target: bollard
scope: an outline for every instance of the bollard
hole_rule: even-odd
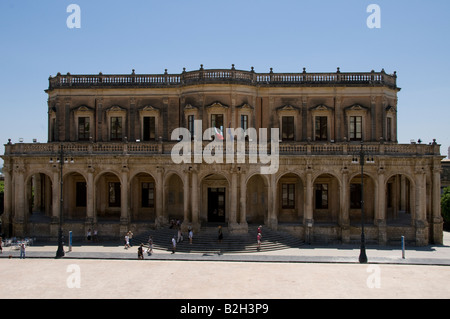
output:
[[[401,236],[402,253],[402,259],[405,259],[405,240],[404,236]]]
[[[69,231],[69,252],[73,251],[72,250],[72,231]]]

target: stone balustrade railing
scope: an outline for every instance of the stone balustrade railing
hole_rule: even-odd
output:
[[[5,144],[5,156],[54,156],[58,154],[62,144],[65,153],[75,156],[102,155],[114,154],[133,155],[140,155],[163,154],[170,155],[173,148],[178,142],[129,142],[125,143],[115,142],[100,142],[96,143],[82,142],[66,142],[62,143],[55,142],[51,143],[27,143]],[[358,153],[361,148],[361,144],[345,143],[314,143],[292,142],[280,142],[277,150],[280,155],[353,155]],[[367,154],[376,155],[397,155],[401,156],[430,155],[440,155],[440,145],[435,143],[429,144],[399,144],[377,143],[364,143],[363,148]],[[246,154],[261,152],[271,154],[271,146],[269,142],[266,146],[246,142],[245,149]],[[202,151],[213,147],[210,141],[202,141]],[[225,156],[226,148],[226,144],[222,142],[222,150]],[[234,148],[235,155],[239,148],[235,141]],[[194,154],[194,142],[191,143],[191,153]]]
[[[346,73],[340,72],[339,67],[336,73],[307,73],[304,68],[302,73],[274,73],[272,70],[268,73],[255,73],[252,67],[251,71],[236,70],[233,65],[232,69],[203,69],[203,65],[199,70],[186,72],[185,70],[180,74],[168,74],[167,71],[163,74],[144,75],[133,72],[127,75],[105,75],[101,73],[97,75],[72,75],[69,73],[63,75],[59,73],[54,77],[49,77],[49,90],[60,88],[112,87],[156,87],[189,85],[199,83],[238,83],[250,85],[267,86],[269,85],[274,86],[281,85],[286,86],[293,85],[297,86],[334,85],[366,85],[373,86],[377,85],[386,86],[393,88],[397,88],[396,80],[397,78],[395,71],[392,75],[386,74],[384,70],[380,72]]]

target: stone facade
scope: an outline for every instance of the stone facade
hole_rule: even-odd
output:
[[[361,185],[363,186],[366,241],[384,245],[404,237],[419,246],[442,242],[442,220],[440,212],[440,179],[441,163],[440,146],[435,142],[428,144],[397,144],[397,95],[396,74],[390,75],[384,72],[342,73],[339,69],[334,73],[260,73],[232,69],[224,70],[205,70],[202,66],[199,70],[174,74],[144,75],[135,74],[123,75],[57,75],[49,79],[48,98],[48,143],[6,144],[4,153],[5,197],[5,213],[2,217],[4,227],[10,235],[21,236],[29,235],[56,238],[60,221],[66,230],[72,230],[76,236],[83,237],[88,229],[98,229],[100,236],[118,238],[131,228],[135,233],[167,225],[171,219],[182,219],[184,229],[191,225],[197,232],[204,223],[226,223],[230,232],[246,232],[250,223],[263,224],[274,229],[283,229],[303,238],[318,242],[350,242],[359,240],[361,229]],[[204,161],[175,164],[170,153],[178,141],[171,140],[171,134],[177,127],[184,127],[194,134],[194,122],[202,120],[201,133],[210,127],[216,127],[228,141],[227,128],[256,128],[258,141],[263,128],[279,128],[279,141],[269,143],[267,149],[279,153],[279,168],[274,174],[261,174],[262,162],[250,163],[249,157],[252,152],[252,139],[247,137],[244,162],[235,161],[209,164]],[[211,141],[200,139],[201,148],[206,150]],[[365,154],[362,176],[360,161],[361,149]]]

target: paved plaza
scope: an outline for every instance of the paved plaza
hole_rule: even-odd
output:
[[[309,246],[268,252],[247,252],[236,254],[171,253],[167,250],[157,250],[150,256],[144,253],[144,260],[137,260],[137,246],[125,250],[122,245],[106,244],[76,246],[61,259],[55,259],[56,245],[28,246],[25,259],[18,259],[19,252],[4,246],[0,261],[0,283],[5,289],[0,289],[0,298],[130,298],[187,299],[246,298],[250,299],[335,298],[450,298],[450,233],[444,233],[444,245],[419,248],[409,247],[403,260],[401,248],[397,247],[367,247],[368,264],[358,264],[359,247],[339,245],[330,247]]]

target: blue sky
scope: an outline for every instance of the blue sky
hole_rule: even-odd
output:
[[[311,72],[335,72],[338,66],[342,72],[361,72],[385,69],[388,74],[397,71],[399,85],[402,89],[398,96],[398,137],[400,144],[421,138],[426,144],[436,138],[441,147],[441,154],[447,155],[450,144],[450,34],[450,0],[393,0],[389,1],[335,0],[302,1],[298,0],[229,0],[225,1],[175,0],[156,1],[140,0],[68,0],[0,0],[0,143],[5,144],[10,137],[15,144],[21,138],[30,143],[34,137],[41,142],[47,142],[47,96],[44,91],[48,86],[48,77],[57,73],[88,74],[125,74],[136,68],[137,73],[163,73],[167,67],[169,73],[181,73],[183,68],[194,71],[203,63],[205,68],[230,68],[233,63],[237,69],[248,70],[253,66],[256,72],[268,72],[271,67],[277,72],[300,72],[304,66]],[[81,29],[68,29],[66,22],[69,14],[65,11],[72,2],[81,8]],[[366,22],[369,14],[365,11],[372,2],[381,8],[381,29],[368,29]]]

